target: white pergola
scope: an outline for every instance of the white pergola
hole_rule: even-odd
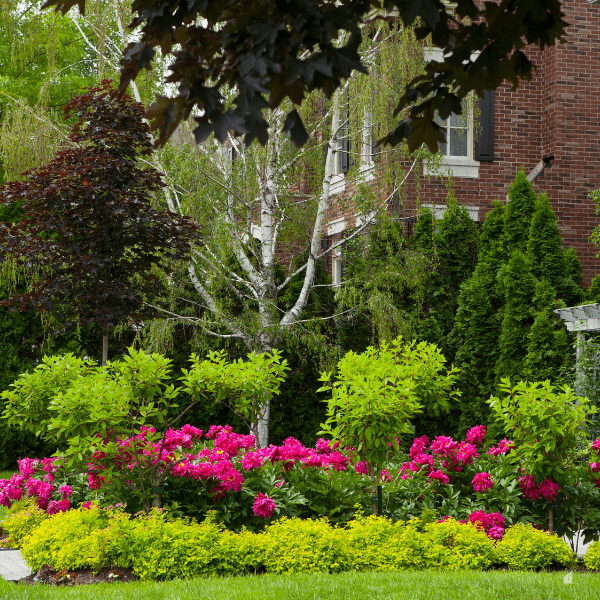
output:
[[[558,309],[554,310],[565,323],[568,331],[583,332],[596,332],[600,331],[600,304],[594,303],[585,305]]]
[[[585,342],[585,332],[600,332],[600,304],[595,303],[578,306],[553,310],[564,321],[568,331],[577,332],[576,351],[576,364],[577,382],[575,387],[581,389],[580,384],[583,375],[580,369],[580,359]],[[597,375],[596,369],[594,372],[594,379]]]

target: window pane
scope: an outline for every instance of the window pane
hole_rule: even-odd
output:
[[[467,119],[463,112],[462,116],[452,113],[449,120],[450,127],[461,127],[466,128],[468,124]],[[463,111],[465,110],[465,108],[463,105]]]
[[[467,156],[468,154],[467,148],[468,136],[466,128],[450,128],[450,151],[448,154],[451,156]]]

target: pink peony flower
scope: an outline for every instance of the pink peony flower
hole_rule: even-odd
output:
[[[431,481],[438,480],[439,482],[443,484],[447,484],[449,483],[449,479],[448,475],[447,475],[440,470],[435,470],[437,471],[432,471],[429,475],[430,482]]]
[[[477,444],[481,444],[484,442],[486,433],[486,428],[483,424],[470,429],[467,433],[466,440],[469,443],[477,445]]]
[[[474,490],[481,493],[486,491],[491,488],[494,484],[489,473],[485,472],[481,472],[476,474],[473,479],[472,482]]]
[[[428,447],[430,442],[429,438],[426,436],[422,436],[418,438],[415,438],[412,444],[411,448],[409,452],[410,457],[413,459],[418,455],[423,454]]]
[[[242,467],[246,470],[250,470],[256,468],[260,468],[263,463],[263,458],[261,452],[247,452],[242,460]]]
[[[555,498],[559,490],[559,485],[555,483],[549,478],[548,478],[542,482],[539,487],[539,493],[548,501],[553,501]]]
[[[524,495],[533,501],[539,499],[540,493],[535,484],[534,478],[530,475],[525,475],[519,478],[519,484],[522,490]]]
[[[600,438],[598,438],[592,443],[591,448],[593,450],[600,452]]]
[[[505,438],[499,443],[498,447],[491,446],[488,451],[487,454],[495,457],[501,454],[506,454],[511,451],[514,447],[514,442],[508,440]]]
[[[471,464],[473,459],[478,457],[477,451],[474,445],[466,442],[462,442],[459,446],[458,451],[456,455],[456,459],[462,466],[466,466]]]
[[[590,463],[590,467],[593,473],[594,472],[598,472],[600,469],[600,463],[596,462],[592,462],[594,463]]]
[[[339,452],[333,452],[326,456],[326,461],[324,461],[324,464],[328,464],[333,470],[338,471],[345,471],[349,463],[348,457],[347,457]]]
[[[452,438],[445,436],[437,436],[431,445],[431,449],[434,454],[443,456],[447,456],[454,453],[458,446],[456,442]]]
[[[384,468],[381,472],[380,477],[380,482],[388,482],[393,481],[393,477],[390,472],[385,469]]]
[[[266,496],[262,493],[259,493],[255,499],[253,505],[253,511],[256,516],[262,518],[270,518],[272,514],[276,507],[276,505],[272,498]]]
[[[360,461],[356,463],[355,468],[356,472],[361,474],[368,475],[367,465],[366,461]]]
[[[68,485],[64,485],[59,488],[59,493],[62,494],[63,498],[64,499],[68,498],[72,493],[72,487]]]
[[[503,539],[504,533],[504,528],[497,526],[493,526],[488,529],[487,533],[488,537],[495,540],[499,540]]]

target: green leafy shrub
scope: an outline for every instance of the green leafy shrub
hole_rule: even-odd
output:
[[[141,580],[160,580],[206,576],[232,575],[252,571],[258,562],[261,554],[259,547],[251,542],[256,536],[245,531],[239,534],[224,530],[223,526],[214,521],[214,515],[210,513],[204,522],[198,524],[188,519],[169,519],[163,511],[154,511],[149,515],[142,515],[130,522],[127,538],[121,546],[121,552],[116,566],[130,567]]]
[[[22,555],[33,570],[37,570],[46,563],[58,570],[84,568],[99,568],[109,566],[113,563],[114,556],[110,552],[112,545],[109,539],[129,517],[120,511],[107,511],[93,505],[90,509],[71,510],[50,516],[34,528],[22,548]]]
[[[461,569],[482,569],[487,568],[495,562],[495,548],[494,543],[486,534],[471,523],[461,524],[452,518],[439,523],[430,523],[425,525],[424,536],[427,542],[426,551],[426,568]]]
[[[503,540],[497,544],[497,561],[507,563],[511,569],[520,570],[529,570],[543,568],[555,563],[565,566],[568,566],[576,562],[576,556],[567,546],[560,537],[535,529],[532,525],[519,523],[507,529]]]
[[[345,533],[342,529],[331,526],[327,519],[309,520],[292,519],[284,518],[270,525],[262,535],[264,544],[264,561],[267,572],[280,573],[321,572],[336,572],[348,570]]]
[[[1,526],[9,533],[6,543],[7,547],[19,548],[24,544],[25,540],[48,516],[45,511],[41,509],[35,504],[35,499],[25,499],[14,504],[9,510]]]
[[[589,547],[584,557],[584,563],[587,568],[593,570],[600,570],[600,543],[594,541]]]
[[[133,518],[119,510],[102,510],[95,506],[90,509],[79,509],[56,514],[39,523],[33,523],[31,534],[23,539],[22,554],[34,571],[46,563],[56,569],[97,568],[112,566],[129,567],[141,580],[163,580],[204,576],[223,576],[264,571],[274,573],[324,572],[440,568],[451,569],[486,568],[495,562],[494,542],[472,524],[462,524],[450,519],[440,523],[425,523],[419,519],[393,523],[386,518],[372,516],[352,521],[347,529],[330,524],[326,518],[317,520],[284,518],[270,525],[261,533],[253,533],[243,529],[239,534],[226,530],[214,520],[214,513],[210,513],[205,521],[199,524],[188,519],[170,518],[165,511],[153,510],[150,515],[141,514]]]

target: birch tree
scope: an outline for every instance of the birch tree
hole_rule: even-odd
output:
[[[409,155],[404,147],[381,152],[374,166],[376,126],[386,126],[391,114],[389,96],[422,67],[422,51],[410,31],[387,26],[372,30],[361,51],[364,60],[383,76],[377,79],[354,74],[326,101],[322,95],[314,94],[302,105],[303,120],[308,126],[308,141],[298,150],[286,136],[285,117],[292,107],[284,102],[276,110],[264,110],[270,133],[264,146],[254,143],[246,147],[241,139],[229,134],[223,145],[212,136],[200,146],[193,142],[190,128],[180,127],[160,158],[172,192],[166,199],[170,209],[190,215],[206,232],[193,251],[193,260],[171,278],[171,310],[164,311],[170,325],[186,321],[195,324],[207,334],[225,340],[238,340],[251,352],[271,352],[293,331],[307,327],[310,319],[304,318],[309,294],[313,291],[316,263],[338,252],[350,241],[360,241],[375,221],[385,218],[392,199],[402,195],[408,176],[414,172],[421,154]],[[263,448],[269,442],[270,398],[264,398],[258,420],[250,428]],[[326,246],[322,244],[333,205],[352,225]],[[344,150],[352,165],[346,174],[340,173],[341,155]],[[342,181],[348,193],[340,197],[338,193]]]

